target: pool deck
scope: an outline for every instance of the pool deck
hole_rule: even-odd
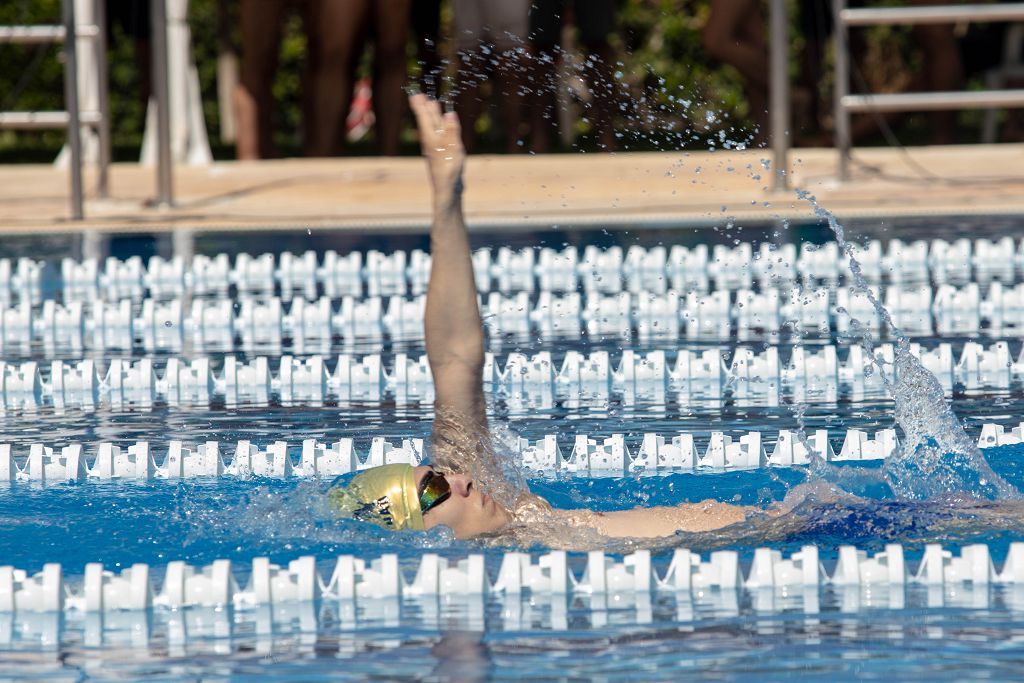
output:
[[[110,199],[94,198],[95,175],[87,169],[86,221],[77,223],[68,220],[67,173],[49,165],[9,165],[0,167],[0,234],[68,233],[86,229],[102,232],[149,232],[185,228],[195,232],[264,229],[311,229],[422,231],[429,221],[429,192],[422,159],[406,158],[293,159],[255,162],[220,162],[204,167],[177,167],[174,174],[176,204],[167,210],[150,207],[155,190],[155,170],[131,163],[112,166]],[[472,157],[467,164],[466,215],[471,228],[492,229],[562,224],[655,226],[711,224],[730,216],[746,221],[810,217],[810,207],[791,192],[771,192],[770,174],[760,161],[771,157],[768,151],[736,152],[720,151]],[[851,181],[837,183],[836,152],[830,149],[798,149],[791,154],[791,184],[808,190],[841,218],[888,218],[908,216],[1024,214],[1024,144],[896,148],[855,149]]]

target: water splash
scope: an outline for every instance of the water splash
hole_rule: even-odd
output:
[[[797,190],[798,197],[810,204],[818,217],[825,220],[835,235],[840,248],[847,257],[854,284],[852,291],[865,296],[890,330],[895,342],[894,366],[891,377],[873,353],[873,340],[868,330],[859,324],[853,327],[895,403],[895,417],[904,434],[904,440],[884,465],[882,473],[896,497],[908,499],[926,499],[942,495],[963,494],[988,499],[1020,499],[1022,494],[993,471],[963,428],[957,416],[946,401],[942,387],[936,377],[911,353],[909,340],[895,324],[886,308],[879,302],[865,280],[851,244],[847,242],[844,229],[834,215],[818,203],[815,196],[804,190]]]
[[[324,492],[331,482],[318,480],[279,481],[254,478],[219,483],[214,489],[204,484],[184,483],[177,489],[178,507],[170,522],[179,528],[181,547],[187,557],[213,557],[217,555],[242,559],[257,554],[321,554],[325,552],[350,552],[368,547],[396,545],[424,549],[438,549],[450,547],[454,538],[447,528],[440,527],[427,533],[398,535],[373,525],[350,519],[340,519]]]
[[[956,498],[1020,499],[1020,493],[992,471],[946,402],[939,382],[910,354],[909,343],[865,283],[851,246],[846,241],[842,225],[809,194],[801,192],[797,196],[811,203],[819,217],[827,221],[849,261],[855,284],[852,292],[866,296],[892,331],[896,346],[893,366],[885,367],[873,357],[873,340],[867,329],[852,325],[895,404],[895,417],[904,433],[904,441],[876,476],[850,468],[836,468],[818,458],[812,459],[811,474],[848,492],[861,493],[881,482],[901,501],[927,500],[931,503]],[[738,140],[728,139],[735,129],[729,125],[727,114],[696,98],[677,98],[673,93],[662,103],[646,97],[624,97],[616,116],[628,122],[633,140],[658,149],[682,149],[703,145],[710,153],[718,149],[744,149],[755,144],[756,136],[740,133]],[[514,458],[504,456],[515,451],[498,436],[483,442],[474,430],[450,430],[452,451],[472,455],[467,463],[452,462],[448,467],[467,472],[510,510],[522,496],[528,495],[521,473],[514,471]],[[534,542],[553,547],[602,547],[601,539],[582,539],[577,528],[565,528],[539,514],[533,518],[537,533],[533,535]],[[561,81],[575,84],[560,102],[575,101],[586,120],[594,113],[595,93],[584,86],[588,64],[572,59],[570,54],[560,55],[575,77]],[[771,172],[770,160],[760,159],[761,169],[746,168],[751,181],[763,183],[761,172]],[[796,402],[793,412],[802,428],[804,404]],[[701,165],[692,170],[692,183],[704,183]],[[535,82],[526,77],[525,90],[556,85]],[[727,239],[737,229],[731,218],[723,228]],[[434,458],[445,467],[446,454],[438,449]],[[533,544],[524,536],[518,536],[520,547]],[[629,150],[629,140],[620,146]],[[664,81],[656,86],[664,92]]]
[[[510,84],[502,86],[503,110],[499,127],[510,125],[530,129],[504,133],[516,141],[505,151],[516,152],[529,148],[530,154],[545,151],[548,145],[527,144],[523,136],[554,135],[553,129],[542,132],[533,128],[541,120],[573,132],[562,142],[576,150],[594,149],[607,151],[704,149],[708,151],[754,149],[765,144],[756,126],[747,131],[736,125],[736,109],[705,94],[714,91],[716,85],[699,81],[669,87],[664,78],[654,76],[652,65],[646,65],[642,73],[631,71],[621,62],[611,62],[599,56],[556,45],[534,53],[521,38],[511,35],[505,37],[515,45],[506,49],[481,48],[462,51],[453,61],[445,60],[446,98],[454,102],[462,98],[478,99],[477,90],[501,72]],[[504,109],[517,109],[516,101],[526,101],[541,112],[533,122],[507,120]],[[611,126],[613,118],[626,125]],[[489,125],[494,122],[489,115],[484,115]]]

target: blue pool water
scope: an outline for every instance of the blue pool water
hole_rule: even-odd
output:
[[[575,680],[593,677],[673,680],[682,675],[742,680],[768,676],[959,679],[974,676],[979,665],[995,680],[1011,677],[1019,664],[1024,594],[1020,586],[966,586],[957,589],[829,587],[823,590],[740,594],[713,591],[703,595],[659,594],[643,605],[628,596],[609,601],[590,596],[406,598],[387,604],[371,601],[344,617],[332,601],[256,611],[202,608],[134,613],[0,616],[0,633],[13,632],[0,657],[0,676],[22,680],[135,679],[245,678],[270,675],[286,680],[384,678],[475,680],[511,677],[525,670],[531,679]],[[438,533],[401,539],[353,524],[321,525],[310,518],[309,499],[315,485],[258,479],[247,481],[60,486],[45,488],[20,483],[0,493],[0,555],[16,566],[35,570],[42,561],[60,558],[70,576],[95,560],[112,569],[143,561],[157,568],[173,558],[200,565],[224,558],[244,562],[257,555],[283,560],[311,553],[326,560],[339,554],[397,552],[410,573],[420,552],[431,551],[454,557],[482,548]],[[985,541],[1001,563],[1009,543],[1024,534],[1024,517],[1014,527],[948,523],[952,517],[929,503],[863,503],[820,511],[799,530],[777,539],[759,539],[758,545],[794,551],[807,542],[820,545],[824,565],[831,569],[837,544],[850,543],[874,552],[895,541],[912,548],[938,540],[948,546]],[[771,477],[764,471],[652,477],[626,481],[607,479],[530,482],[557,505],[615,509],[639,500],[658,505],[709,497],[753,503],[764,496],[780,498],[786,486],[806,479],[805,471],[793,469]],[[1018,485],[1024,485],[1024,447],[1006,447],[987,452],[999,472]],[[750,562],[748,547],[733,543],[744,562]],[[656,554],[656,568],[664,569],[668,557]],[[59,634],[60,643],[47,642],[46,633]],[[494,559],[501,549],[481,550]]]
[[[0,542],[0,557],[17,567],[38,572],[46,562],[58,557],[69,575],[81,574],[87,562],[100,562],[111,569],[142,561],[155,567],[174,559],[205,566],[217,559],[230,559],[242,564],[254,557],[266,556],[283,561],[311,553],[327,561],[341,554],[397,553],[414,561],[425,549],[455,557],[479,550],[499,559],[503,548],[486,548],[475,542],[453,540],[443,528],[422,534],[397,536],[351,520],[334,520],[319,502],[323,484],[313,481],[254,478],[246,480],[231,478],[180,483],[163,480],[146,483],[115,482],[41,486],[26,482],[14,484],[0,493],[0,516],[5,526]],[[960,545],[985,541],[1000,562],[1010,543],[1024,534],[1024,519],[1000,518],[997,524],[965,507],[950,511],[934,501],[898,501],[866,498],[856,503],[820,505],[780,535],[751,524],[751,534],[736,541],[712,535],[700,539],[686,538],[692,550],[733,549],[744,552],[753,538],[759,546],[792,552],[809,543],[820,545],[823,559],[834,561],[837,544],[851,544],[874,553],[893,541],[915,547],[926,541]],[[603,511],[715,499],[747,505],[762,505],[782,499],[788,489],[809,479],[806,467],[695,474],[681,473],[630,478],[530,478],[530,488],[560,508],[589,508]],[[1024,444],[988,450],[986,455],[997,472],[1015,485],[1024,488]],[[848,472],[867,476],[878,471],[879,463],[840,466]],[[668,560],[665,553],[655,561]]]
[[[820,590],[717,591],[639,595],[407,596],[345,606],[331,600],[247,610],[228,607],[96,614],[0,612],[0,678],[20,680],[243,680],[270,675],[285,680],[379,679],[454,680],[524,679],[549,680],[809,679],[1010,679],[1020,671],[1024,633],[1024,585],[959,585],[955,588],[910,584],[897,588],[825,586]],[[157,580],[173,559],[201,567],[221,558],[234,561],[236,580],[245,583],[252,558],[264,556],[279,564],[312,554],[325,577],[338,554],[372,558],[395,552],[408,576],[424,552],[454,558],[481,552],[492,580],[506,548],[454,540],[442,530],[416,536],[381,534],[373,527],[332,519],[321,503],[322,482],[229,477],[185,481],[0,484],[0,563],[35,573],[49,562],[60,562],[70,584],[76,586],[91,561],[116,571],[139,562],[150,565]],[[31,442],[49,445],[150,442],[160,460],[170,438],[194,444],[213,439],[229,447],[242,438],[261,445],[285,439],[295,461],[303,439],[352,439],[362,453],[373,438],[428,438],[432,411],[428,403],[283,401],[273,396],[266,405],[227,406],[220,398],[199,404],[55,409],[52,405],[9,409],[0,416],[0,442],[13,444],[20,465]],[[882,463],[841,463],[830,476],[861,496],[860,500],[805,505],[781,525],[757,520],[738,532],[683,537],[653,550],[654,571],[665,574],[675,544],[705,553],[735,549],[745,570],[761,546],[793,554],[809,543],[819,547],[826,572],[832,572],[841,544],[879,553],[889,543],[902,543],[913,565],[931,542],[952,549],[985,542],[999,567],[1014,541],[1024,539],[1024,511],[1017,506],[949,497],[919,501],[894,500],[881,477]],[[491,412],[500,431],[534,441],[551,434],[603,437],[622,432],[634,453],[643,433],[692,433],[702,451],[712,431],[776,433],[787,428],[828,429],[837,453],[845,429],[881,430],[894,425],[893,404],[879,387],[808,402],[798,420],[785,389],[777,399],[669,395],[661,400],[588,397],[544,403],[506,396],[493,396]],[[714,499],[764,507],[813,477],[806,466],[626,477],[529,476],[530,486],[557,506],[604,510]],[[735,347],[735,339],[540,338],[510,336],[490,341],[494,353],[551,351],[557,363],[568,351],[679,350]],[[1016,379],[1003,386],[951,386],[950,400],[974,439],[984,421],[1016,426],[1022,411],[1020,382]],[[732,240],[711,231],[597,231],[544,236],[552,244],[674,244]],[[178,353],[30,348],[4,348],[3,360],[156,358],[209,356],[218,370],[225,354],[184,349]],[[419,238],[353,242],[301,235],[246,241],[248,251],[422,247]],[[983,451],[996,473],[1024,491],[1024,446],[1006,446]],[[1020,349],[1014,334],[982,332],[914,338],[927,349],[951,342],[955,358],[969,341],[1008,339],[1015,359]],[[334,343],[328,353],[423,353],[420,340]],[[891,234],[954,239],[965,231],[965,222],[889,229]],[[0,256],[61,257],[61,243],[4,243]],[[1020,221],[972,224],[970,235],[1020,235]],[[785,335],[744,340],[757,351],[776,345],[787,357],[793,338]],[[118,256],[156,248],[142,238],[114,244]],[[264,354],[273,362],[290,349],[254,348],[235,353],[242,359]],[[232,247],[228,238],[210,237],[196,246],[204,254]],[[821,241],[827,236],[821,226],[805,226],[792,235]],[[832,335],[810,335],[808,348],[843,342]],[[500,241],[515,246],[539,243],[536,235]],[[571,567],[582,574],[587,556],[571,554]],[[754,241],[772,231],[757,228],[739,236]]]

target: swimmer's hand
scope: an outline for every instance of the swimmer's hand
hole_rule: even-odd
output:
[[[465,157],[465,152],[461,140],[461,128],[457,115],[453,112],[442,113],[441,104],[423,94],[410,95],[409,101],[416,118],[423,155],[426,159],[436,201],[445,202],[461,196],[462,186],[462,174]]]

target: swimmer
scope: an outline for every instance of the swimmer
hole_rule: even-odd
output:
[[[438,467],[395,464],[373,468],[354,476],[347,486],[330,489],[331,500],[341,513],[397,531],[449,527],[457,539],[486,538],[523,545],[535,544],[569,547],[598,546],[605,540],[667,537],[679,532],[708,532],[740,522],[759,510],[710,500],[699,503],[606,512],[555,509],[538,496],[521,488],[514,497],[482,488],[510,489],[493,457],[483,392],[484,338],[469,242],[462,209],[464,151],[458,118],[454,112],[443,112],[439,103],[420,93],[409,98],[415,116],[433,193],[431,237],[432,268],[427,291],[424,323],[426,348],[435,388],[435,419],[432,436],[434,459]],[[472,475],[474,470],[487,474],[484,488]]]

